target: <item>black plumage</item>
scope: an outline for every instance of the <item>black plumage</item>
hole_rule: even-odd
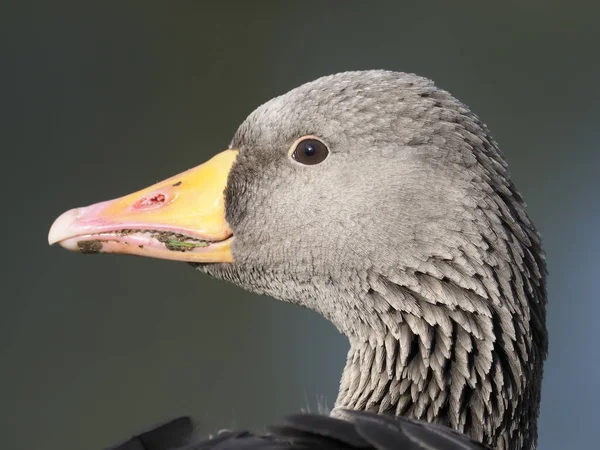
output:
[[[345,420],[314,414],[299,414],[286,417],[281,423],[269,427],[267,433],[258,434],[247,431],[223,431],[211,438],[193,438],[190,418],[183,417],[161,425],[137,435],[127,441],[107,450],[171,450],[176,447],[180,450],[317,450],[321,449],[360,450],[481,450],[490,448],[448,428],[404,418],[395,418],[362,411],[346,410]],[[187,445],[179,447],[183,439],[188,441]]]

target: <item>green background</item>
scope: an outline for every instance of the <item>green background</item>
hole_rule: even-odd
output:
[[[488,124],[511,166],[515,182],[528,201],[530,214],[543,234],[549,267],[549,326],[552,343],[544,380],[539,447],[545,450],[594,447],[600,414],[599,299],[600,212],[598,204],[600,65],[597,2],[488,2],[395,2],[319,1],[239,2],[92,2],[4,2],[0,14],[0,71],[2,243],[0,299],[0,444],[3,449],[102,449],[142,427],[181,414],[193,414],[207,431],[234,426],[258,426],[323,399],[332,405],[347,347],[345,340],[316,314],[209,279],[181,263],[109,255],[87,257],[48,247],[45,236],[54,218],[64,210],[123,195],[198,164],[227,146],[239,123],[261,102],[321,75],[351,69],[386,68],[425,75],[469,105]]]

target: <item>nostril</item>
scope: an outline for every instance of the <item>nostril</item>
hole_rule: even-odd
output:
[[[165,194],[161,193],[157,193],[148,197],[144,197],[138,200],[133,206],[134,208],[139,209],[145,209],[160,206],[166,202],[167,198]]]

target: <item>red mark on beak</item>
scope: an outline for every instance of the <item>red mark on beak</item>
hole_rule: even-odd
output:
[[[133,204],[133,209],[152,209],[161,206],[167,202],[167,196],[162,193],[157,193],[149,197],[143,197]]]

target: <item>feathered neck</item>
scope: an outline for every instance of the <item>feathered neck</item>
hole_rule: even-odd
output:
[[[351,346],[341,381],[339,394],[335,406],[404,416],[449,426],[499,450],[531,450],[535,448],[543,360],[545,356],[545,342],[538,342],[537,332],[532,328],[530,312],[515,311],[503,302],[486,301],[473,290],[465,288],[447,278],[440,279],[421,273],[411,273],[408,277],[416,277],[413,290],[380,277],[372,281],[368,299],[379,313],[379,323],[371,323],[370,334],[349,336]],[[527,316],[527,327],[521,318]]]

